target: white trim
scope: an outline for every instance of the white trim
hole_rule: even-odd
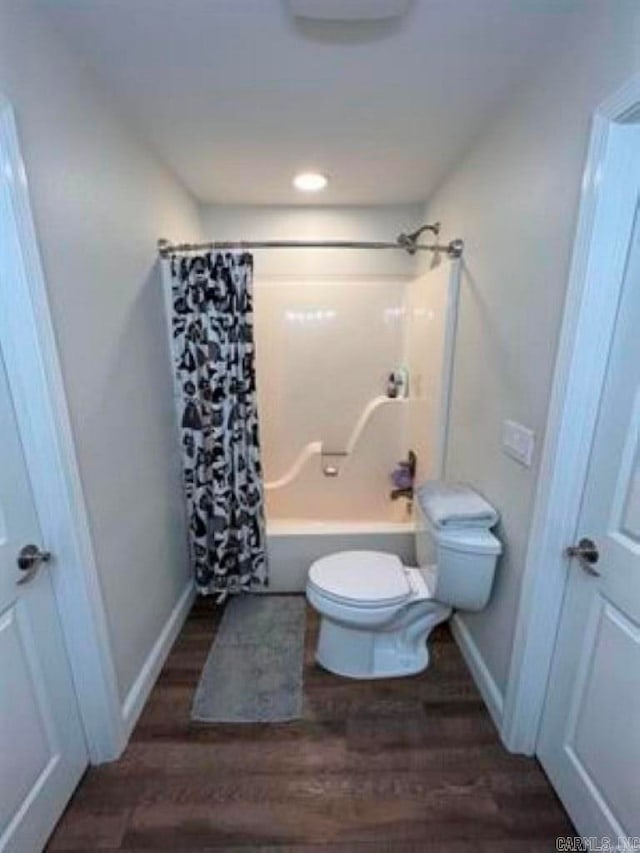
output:
[[[193,582],[189,580],[169,616],[150,652],[141,670],[129,691],[122,706],[122,713],[125,735],[128,739],[143,709],[145,703],[159,675],[163,665],[187,617],[195,598],[195,588]]]
[[[499,732],[502,726],[504,703],[503,695],[488,668],[481,653],[476,644],[471,633],[460,615],[456,613],[450,621],[450,625],[452,633],[494,722]]]
[[[81,483],[36,236],[30,206],[28,188],[12,108],[0,98],[0,214],[3,226],[0,238],[0,332],[8,376],[45,545],[56,557],[50,568],[91,761],[97,763],[118,757],[125,743],[118,690],[106,618]]]
[[[436,434],[436,446],[434,472],[436,478],[443,479],[445,474],[446,454],[447,450],[454,368],[458,318],[462,260],[454,259],[451,264],[447,293],[447,297],[443,351],[443,360],[441,372],[441,387],[439,411],[437,415]]]
[[[596,111],[586,166],[580,210],[541,463],[508,680],[501,735],[506,746],[513,751],[532,754],[535,749],[567,577],[567,565],[562,555],[564,549],[575,537],[579,511],[613,333],[638,189],[633,180],[632,162],[637,158],[638,139],[630,139],[630,126],[621,124],[640,104],[640,75],[635,76]]]
[[[282,284],[284,285],[299,284],[302,278],[306,282],[344,287],[347,273],[304,273],[268,273],[254,279],[254,286],[259,287]],[[416,278],[416,274],[404,272],[377,272],[368,274],[348,272],[349,285],[361,285],[368,286],[373,282],[386,281],[408,284]],[[170,260],[170,256],[164,255],[161,260]],[[259,249],[252,251],[259,253]]]

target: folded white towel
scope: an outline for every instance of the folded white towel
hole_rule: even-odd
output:
[[[494,527],[499,522],[499,514],[496,509],[468,485],[461,483],[448,483],[440,481],[428,481],[416,489],[416,497],[424,513],[438,528],[483,528],[488,529]]]

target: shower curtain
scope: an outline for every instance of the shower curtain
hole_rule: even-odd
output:
[[[256,393],[252,305],[252,256],[244,252],[214,252],[201,255],[175,255],[171,259],[173,349],[177,382],[181,395],[181,443],[188,516],[191,559],[198,589],[203,594],[234,593],[266,585],[265,526]]]

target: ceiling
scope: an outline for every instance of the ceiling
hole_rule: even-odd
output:
[[[288,204],[292,203],[365,204],[406,203],[425,199],[519,83],[559,47],[561,35],[577,12],[581,0],[415,0],[402,20],[361,24],[311,23],[292,18],[285,0],[38,0],[56,27],[97,73],[140,134],[202,203]],[[315,197],[302,196],[290,184],[294,173],[313,168],[330,176],[329,189]]]

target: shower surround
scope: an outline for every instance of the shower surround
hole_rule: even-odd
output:
[[[257,279],[255,309],[258,398],[268,519],[345,520],[403,519],[405,507],[389,502],[388,475],[396,460],[407,454],[405,422],[409,400],[389,399],[383,394],[389,372],[403,363],[403,323],[405,282],[394,280],[301,279],[289,282]]]
[[[312,276],[262,277],[257,269],[255,283],[255,329],[258,396],[272,588],[280,590],[303,590],[309,561],[340,549],[373,549],[393,551],[409,563],[413,560],[413,524],[411,503],[404,497],[391,501],[390,472],[411,448],[418,456],[418,480],[439,475],[443,420],[443,375],[446,371],[445,344],[452,265],[448,261],[419,276]],[[385,393],[390,372],[404,367],[409,376],[407,397],[389,398]]]

